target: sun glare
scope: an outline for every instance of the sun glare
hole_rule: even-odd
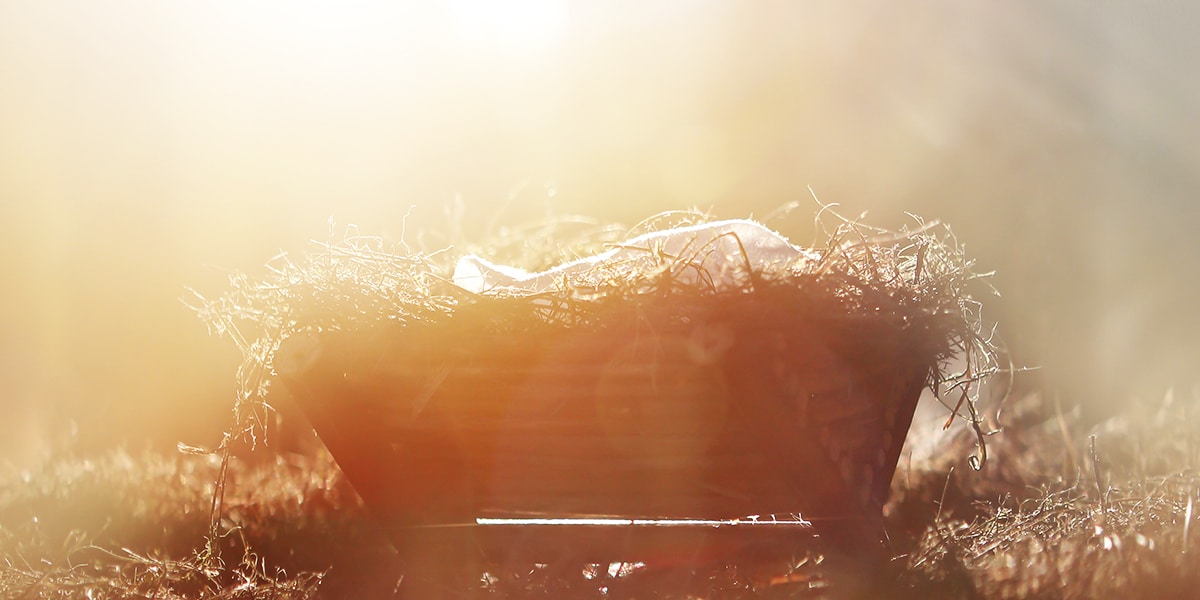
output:
[[[519,0],[507,2],[495,2],[488,0],[455,0],[452,4],[456,33],[461,46],[469,50],[485,50],[499,53],[505,56],[522,57],[550,50],[561,41],[565,35],[569,19],[568,7],[565,0]]]

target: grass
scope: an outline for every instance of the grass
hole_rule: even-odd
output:
[[[386,544],[374,534],[352,490],[344,484],[328,456],[298,457],[251,466],[239,463],[230,474],[236,493],[230,494],[219,543],[220,559],[204,555],[210,503],[220,464],[213,457],[116,451],[95,459],[66,454],[46,463],[41,470],[11,477],[0,494],[0,542],[4,567],[0,575],[0,598],[86,597],[91,598],[312,598],[319,585],[336,594],[354,587],[336,579],[323,581],[331,566],[357,573],[381,561],[375,555],[386,556]]]
[[[1007,409],[1009,424],[991,441],[993,460],[980,474],[960,468],[964,452],[942,452],[926,462],[901,465],[887,513],[893,557],[880,579],[884,596],[967,598],[1186,598],[1200,588],[1200,545],[1194,521],[1200,508],[1200,426],[1200,398],[1129,409],[1129,413],[1091,428],[1036,397],[1028,397]],[[327,454],[317,449],[308,454],[275,455],[266,450],[232,462],[219,543],[221,561],[204,555],[208,510],[220,461],[208,456],[117,451],[94,459],[65,452],[35,471],[9,475],[0,491],[0,598],[303,598],[392,597],[404,570]],[[626,565],[609,574],[606,565],[552,565],[489,575],[487,597],[557,597],[766,598],[814,597],[813,582],[831,582],[830,595],[841,590],[835,567],[807,555],[795,565],[746,561],[664,569]],[[973,439],[965,434],[956,444],[969,451]]]

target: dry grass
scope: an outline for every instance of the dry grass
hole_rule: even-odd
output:
[[[312,598],[320,588],[326,597],[341,597],[349,593],[390,591],[392,584],[381,584],[373,569],[394,569],[386,541],[376,534],[354,493],[326,453],[304,458],[294,455],[256,466],[234,460],[230,473],[229,495],[218,543],[224,560],[204,556],[210,503],[220,466],[219,456],[115,452],[91,459],[66,453],[49,461],[39,470],[10,476],[0,494],[0,598]],[[332,568],[343,573],[327,577]]]
[[[902,579],[917,587],[929,587],[955,597],[1010,598],[1192,598],[1200,587],[1200,559],[1192,539],[1200,484],[1197,472],[1200,396],[1181,403],[1169,397],[1159,406],[1131,406],[1128,413],[1088,429],[1072,416],[1029,397],[1019,406],[1017,419],[993,445],[1000,456],[991,470],[976,477],[953,477],[944,517],[925,524],[924,535],[911,537]],[[896,498],[894,512],[905,512],[901,505],[925,502],[944,491],[945,470]]]
[[[1194,467],[1200,460],[1200,397],[1132,409],[1125,415],[1090,428],[1032,396],[1010,407],[1006,431],[991,440],[993,459],[980,474],[959,468],[947,479],[949,458],[904,466],[895,483],[887,524],[896,556],[883,580],[887,597],[988,598],[1191,598],[1200,583],[1200,545],[1195,527],[1200,481]],[[385,540],[374,530],[360,502],[327,455],[288,456],[254,465],[236,459],[231,466],[221,545],[226,562],[210,566],[201,560],[213,482],[221,465],[215,457],[116,452],[94,460],[65,453],[35,472],[9,477],[0,490],[0,598],[303,598],[390,597],[401,572]],[[790,578],[787,564],[713,564],[662,571],[643,569],[615,578],[593,568],[591,580],[584,576],[587,566],[493,574],[491,597],[558,597],[765,598],[814,597],[807,588],[822,569],[809,566]],[[967,436],[945,456],[971,449]],[[1095,461],[1089,451],[1095,435]]]

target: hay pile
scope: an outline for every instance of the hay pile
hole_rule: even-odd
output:
[[[507,333],[536,341],[537,330],[560,328],[618,328],[620,317],[656,309],[686,315],[688,304],[706,302],[715,293],[701,282],[686,284],[678,277],[688,257],[662,257],[658,268],[603,281],[581,301],[578,294],[563,293],[549,299],[554,311],[545,311],[549,294],[484,296],[469,293],[448,283],[452,251],[414,252],[406,244],[360,234],[352,226],[341,239],[314,243],[313,251],[303,256],[280,255],[268,263],[266,275],[256,280],[241,272],[230,275],[230,289],[211,300],[195,293],[192,306],[214,334],[233,339],[247,359],[239,373],[238,424],[260,425],[274,351],[282,340],[297,334],[371,327],[379,323],[434,324],[445,328],[449,338],[459,329],[479,327],[480,333]],[[907,350],[945,368],[954,356],[967,356],[969,370],[951,373],[941,369],[931,372],[929,383],[939,391],[963,389],[997,371],[990,338],[981,328],[980,306],[968,289],[977,276],[947,226],[918,222],[915,230],[886,231],[838,217],[828,210],[824,219],[838,222],[815,248],[822,257],[799,273],[781,268],[754,273],[744,288],[720,292],[732,298],[750,292],[785,311],[833,322],[848,343],[869,347],[882,340],[907,339],[921,344]],[[535,270],[641,233],[711,220],[700,213],[663,213],[617,235],[614,226],[595,225],[577,232],[552,252],[546,251],[563,221],[504,232],[484,248],[504,261]],[[254,435],[254,428],[239,428],[237,434]],[[920,333],[908,336],[888,335],[900,331]],[[578,230],[580,221],[565,221],[573,229]],[[548,237],[530,239],[530,230]],[[972,403],[963,401],[957,408],[971,409]]]

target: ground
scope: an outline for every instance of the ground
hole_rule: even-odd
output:
[[[890,560],[875,577],[888,597],[1008,598],[1189,597],[1200,584],[1200,542],[1191,543],[1200,478],[1193,470],[1200,455],[1200,400],[1173,398],[1145,405],[1132,404],[1123,416],[1088,428],[1071,409],[1032,396],[1012,401],[1002,415],[1003,432],[989,438],[989,462],[979,474],[966,467],[971,437],[942,439],[939,451],[900,464],[887,514]],[[88,458],[66,447],[39,469],[7,475],[0,495],[0,598],[306,598],[391,597],[405,588],[403,568],[328,455],[318,448],[307,454],[256,451],[232,462],[218,541],[219,559],[205,551],[212,496],[221,462],[214,457],[178,453],[118,451]],[[861,576],[847,557],[818,557],[817,553],[797,555],[794,563],[754,564],[746,561],[656,569],[654,565],[532,565],[520,572],[491,572],[461,589],[484,588],[486,597],[798,598],[843,596]]]

